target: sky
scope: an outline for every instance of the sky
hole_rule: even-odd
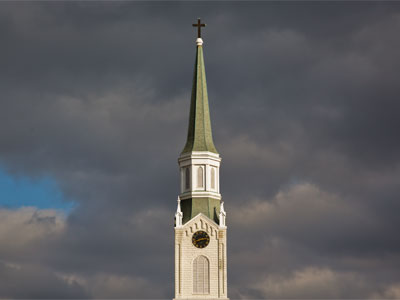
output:
[[[400,5],[394,1],[251,1],[188,1],[114,1],[62,2],[38,1],[6,2],[0,5],[0,299],[171,299],[174,295],[174,216],[179,188],[178,157],[185,144],[195,52],[196,29],[191,26],[200,16],[207,25],[202,34],[214,142],[222,158],[220,182],[227,215],[228,237],[228,294],[231,299],[400,299],[400,141],[399,137],[400,51]]]

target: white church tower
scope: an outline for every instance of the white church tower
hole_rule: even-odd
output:
[[[180,194],[178,198],[177,210],[175,214],[175,299],[227,299],[227,281],[226,238],[227,228],[225,222],[226,213],[221,198],[219,186],[219,170],[221,159],[213,143],[209,110],[203,53],[203,42],[200,31],[203,26],[198,18],[198,23],[192,25],[198,28],[197,48],[192,91],[187,142],[178,160],[181,175]]]

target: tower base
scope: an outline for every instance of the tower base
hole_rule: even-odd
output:
[[[196,296],[189,298],[174,298],[171,300],[231,300],[228,298],[216,298],[214,297],[210,298],[202,296],[198,295],[200,296]]]

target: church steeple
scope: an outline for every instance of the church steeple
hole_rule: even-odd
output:
[[[220,156],[215,148],[212,137],[203,54],[203,41],[201,37],[201,28],[206,26],[198,19],[197,24],[193,24],[197,29],[197,45],[195,66],[191,99],[188,134],[186,144],[178,159],[181,178],[180,191],[175,218],[175,300],[228,300],[227,295],[227,266],[226,245],[227,237],[226,214],[221,197],[219,185],[219,172],[221,160]]]
[[[208,101],[206,78],[203,54],[203,41],[199,36],[197,40],[197,47],[193,81],[191,99],[189,122],[187,140],[184,148],[181,154],[188,153],[194,151],[207,151],[215,153],[218,153],[213,142],[210,117]]]
[[[219,169],[221,159],[214,145],[212,135],[207,89],[203,53],[203,42],[201,35],[200,28],[206,26],[198,20],[198,23],[192,25],[198,27],[198,37],[196,41],[196,55],[191,100],[187,140],[184,148],[178,160],[181,171],[181,190],[180,197],[184,224],[201,212],[219,225],[220,202],[221,198],[219,187]]]

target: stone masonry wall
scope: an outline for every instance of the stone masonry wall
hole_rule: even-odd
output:
[[[220,229],[217,224],[202,214],[200,214],[180,228],[175,228],[175,299],[227,299],[226,271],[226,229]],[[204,255],[209,261],[209,294],[197,295],[193,293],[193,260],[200,255]],[[202,230],[208,233],[210,237],[210,241],[207,247],[200,249],[195,247],[192,243],[192,234],[199,230]]]

